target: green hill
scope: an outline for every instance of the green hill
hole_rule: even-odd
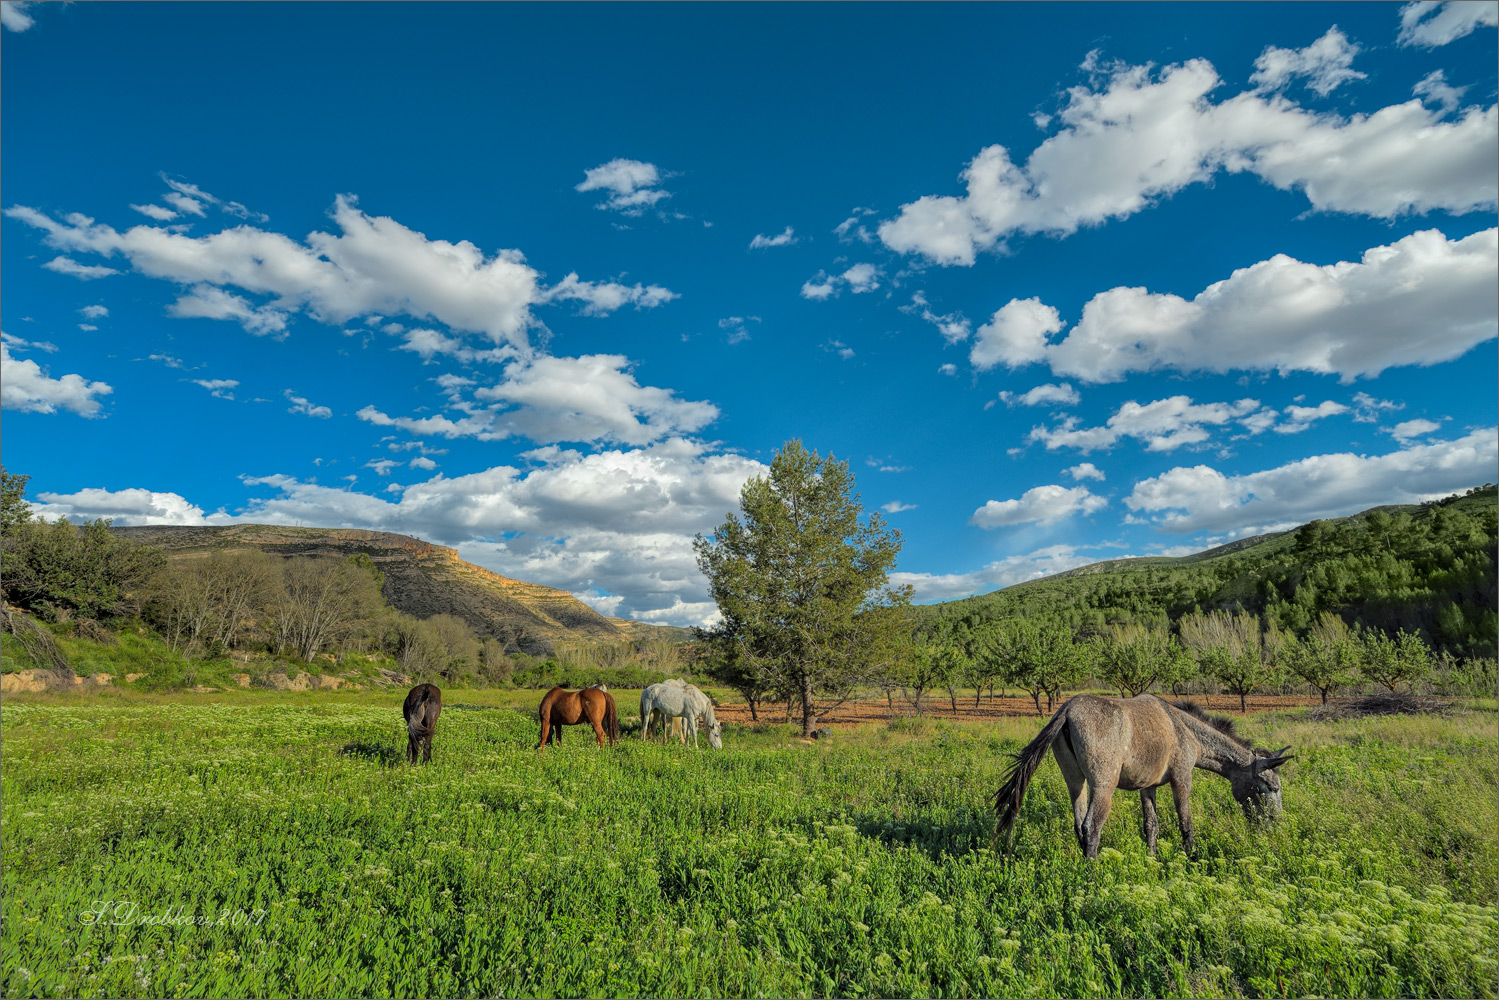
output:
[[[1377,629],[1420,631],[1433,646],[1463,656],[1494,657],[1499,620],[1495,610],[1499,506],[1493,484],[1433,503],[1377,507],[1349,517],[1312,522],[1295,530],[1253,537],[1184,557],[1151,557],[1101,562],[987,594],[916,609],[920,621],[944,615],[978,622],[1013,616],[1048,616],[1066,620],[1081,630],[1131,620],[1165,625],[1192,611],[1243,610],[1259,614],[1277,626],[1300,633],[1324,610]]]

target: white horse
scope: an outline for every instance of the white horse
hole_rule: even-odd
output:
[[[642,739],[649,734],[653,720],[658,717],[664,726],[667,719],[681,719],[685,728],[683,743],[690,734],[694,747],[698,746],[697,735],[699,717],[706,723],[708,743],[712,748],[721,749],[722,724],[715,719],[711,699],[698,688],[679,679],[671,680],[649,686],[642,691],[641,700]]]

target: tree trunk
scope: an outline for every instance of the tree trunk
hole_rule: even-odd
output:
[[[1321,701],[1323,705],[1327,704],[1329,692],[1329,688],[1320,688],[1321,697]]]
[[[1241,702],[1241,714],[1247,714],[1247,705],[1246,698],[1247,692],[1240,690],[1239,695]]]
[[[752,718],[752,721],[758,721],[758,718],[756,710],[756,699],[752,696],[746,695],[746,699],[748,703]]]
[[[817,721],[813,711],[812,688],[811,675],[804,673],[801,679],[802,715],[802,736],[809,739]]]
[[[983,685],[979,685],[976,689],[975,702],[975,708],[977,709],[980,707],[983,689]]]
[[[1038,717],[1044,717],[1040,702],[1040,690],[1032,690],[1032,694],[1036,707]]]
[[[894,714],[893,703],[893,693],[891,689],[886,689],[887,699],[887,705],[888,709],[892,715]]]
[[[947,689],[950,697],[951,707],[954,714],[956,716],[958,712],[957,702],[956,701],[955,688],[949,685]]]

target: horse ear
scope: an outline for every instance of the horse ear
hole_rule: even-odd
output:
[[[1287,752],[1292,748],[1288,745],[1266,756],[1259,758],[1255,761],[1255,769],[1256,773],[1277,768],[1289,760],[1294,759],[1294,755]]]

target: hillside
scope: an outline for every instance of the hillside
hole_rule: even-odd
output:
[[[1433,645],[1459,655],[1494,657],[1499,620],[1496,611],[1496,487],[1489,485],[1433,504],[1380,506],[1349,517],[1316,521],[1294,530],[1242,539],[1186,557],[1153,557],[1104,561],[986,594],[916,609],[921,621],[940,616],[984,620],[1021,615],[1059,616],[1082,630],[1124,620],[1168,624],[1191,611],[1243,610],[1259,614],[1275,625],[1300,633],[1323,611],[1334,612],[1349,622],[1392,631],[1399,628],[1421,632]]]
[[[255,549],[280,556],[343,557],[366,553],[385,576],[383,594],[390,606],[419,618],[448,613],[466,621],[480,636],[493,636],[511,649],[537,655],[547,654],[557,642],[633,641],[647,636],[674,641],[684,634],[683,630],[606,618],[565,591],[500,576],[461,559],[455,550],[400,534],[349,529],[328,529],[256,525],[215,527],[140,526],[111,529],[131,541],[161,548],[171,561],[189,559],[210,551]]]

